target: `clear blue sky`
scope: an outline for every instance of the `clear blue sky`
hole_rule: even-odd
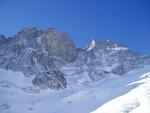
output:
[[[128,46],[135,51],[150,54],[150,0],[0,0],[0,33],[7,36],[11,36],[24,27],[35,27],[43,29],[50,27],[56,27],[60,31],[67,32],[72,39],[75,43],[77,47],[82,47],[91,41],[92,37],[101,40],[107,40],[107,39],[116,41],[124,44]]]

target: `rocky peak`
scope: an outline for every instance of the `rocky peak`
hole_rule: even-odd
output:
[[[6,40],[5,36],[1,34],[0,35],[0,41],[2,41]]]
[[[116,51],[119,50],[117,51],[122,50],[128,50],[128,47],[127,47],[123,45],[110,40],[105,40],[107,41],[98,41],[97,43],[97,47],[98,49],[109,50],[115,51],[116,49]]]
[[[94,39],[93,39],[90,44],[86,47],[86,51],[89,51],[96,47],[96,45],[97,41]]]
[[[95,39],[93,39],[90,44],[85,47],[85,50],[88,51],[97,49],[106,51],[110,50],[108,51],[116,51],[114,52],[125,50],[123,51],[128,50],[129,50],[129,48],[123,45],[110,40],[102,40],[98,41]]]
[[[59,62],[67,62],[67,63],[72,62],[76,60],[77,54],[77,50],[74,44],[67,34],[65,33],[59,32],[55,29],[50,28],[44,31],[38,30],[35,28],[25,28],[18,32],[17,34],[10,38],[6,42],[0,49],[0,68],[3,68],[9,70],[16,71],[20,71],[24,73],[24,75],[29,77],[32,76],[37,76],[34,78],[39,78],[34,81],[35,85],[40,87],[42,85],[46,88],[52,88],[57,89],[66,87],[66,81],[64,77],[63,78],[64,74],[59,71],[56,66],[55,62],[58,62],[57,64],[57,65],[61,64]],[[4,36],[0,35],[0,40],[5,40]],[[44,80],[48,81],[45,84]]]
[[[84,62],[81,64],[87,64],[89,66],[95,66],[93,67],[100,66],[104,67],[107,66],[111,66],[115,64],[123,64],[123,62],[133,61],[134,62],[137,58],[136,54],[135,54],[127,47],[121,44],[117,43],[113,41],[107,40],[105,41],[101,40],[103,41],[92,40],[90,44],[85,48],[86,51],[79,52],[78,59],[79,61],[76,62]]]
[[[34,27],[32,28],[24,28],[16,34],[13,38],[16,37],[24,39],[29,39],[36,38],[42,34],[42,30],[38,30]]]
[[[77,56],[77,50],[73,42],[66,33],[59,32],[54,29],[48,29],[40,36],[39,41],[39,42],[42,48],[42,50],[46,51],[50,54],[56,57],[58,57],[66,61],[70,62],[75,60]]]
[[[27,28],[24,28],[20,31],[17,33],[25,33],[34,32],[38,32],[40,30],[38,30],[34,27],[30,28],[26,27]]]
[[[47,28],[45,31],[45,32],[50,33],[52,33],[53,31],[53,33],[58,31],[55,29],[57,28],[52,27],[51,28]]]
[[[5,36],[1,34],[0,37],[0,45],[2,45],[6,40]]]

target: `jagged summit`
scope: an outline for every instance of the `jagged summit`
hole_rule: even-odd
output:
[[[23,34],[33,33],[42,31],[43,30],[39,30],[35,27],[30,27],[32,28],[28,27],[26,27],[22,28],[19,32],[18,31],[16,35]]]
[[[87,50],[85,51],[90,51],[92,49],[96,47],[96,39],[93,39],[89,45],[85,48]]]
[[[106,50],[118,51],[122,51],[129,50],[129,48],[128,47],[123,45],[110,40],[98,40],[94,39],[90,42],[91,43],[84,48],[86,49],[84,50],[89,51],[95,48]]]
[[[18,32],[27,32],[34,31],[38,31],[36,27],[25,27],[21,29],[22,30]]]

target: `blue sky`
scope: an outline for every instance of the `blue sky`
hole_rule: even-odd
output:
[[[107,40],[107,39],[116,41],[126,45],[136,52],[138,52],[150,54],[150,0],[0,0],[0,34],[3,34],[8,37],[14,35],[18,31],[24,27],[36,27],[40,29],[45,29],[49,27],[56,27],[60,31],[67,32],[72,39],[75,43],[77,47],[83,47],[87,44],[94,38],[101,40]]]

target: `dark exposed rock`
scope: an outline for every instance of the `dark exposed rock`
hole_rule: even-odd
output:
[[[32,82],[34,85],[42,89],[46,89],[48,88],[55,89],[66,88],[66,81],[64,77],[64,74],[58,70],[49,70],[51,71],[41,73],[34,78]]]
[[[140,63],[135,60],[131,60],[133,61],[127,61],[123,63],[112,69],[112,73],[119,75],[123,75],[132,70],[134,70],[139,69],[143,67],[141,64],[138,64]]]
[[[55,31],[57,30],[52,29],[48,29],[48,30],[44,32],[41,36],[39,40],[39,42],[42,48],[42,50],[44,50],[48,52],[48,54],[50,54],[56,57],[58,57],[66,61],[71,62],[75,60],[77,56],[77,51],[74,44],[71,39],[70,39],[66,33],[62,33]]]
[[[6,104],[2,104],[1,106],[0,104],[0,112],[4,112],[8,110],[10,107],[10,106]]]
[[[93,69],[89,71],[89,75],[92,80],[95,81],[99,80],[107,76],[109,76],[107,75],[111,73],[110,72],[100,69]]]

